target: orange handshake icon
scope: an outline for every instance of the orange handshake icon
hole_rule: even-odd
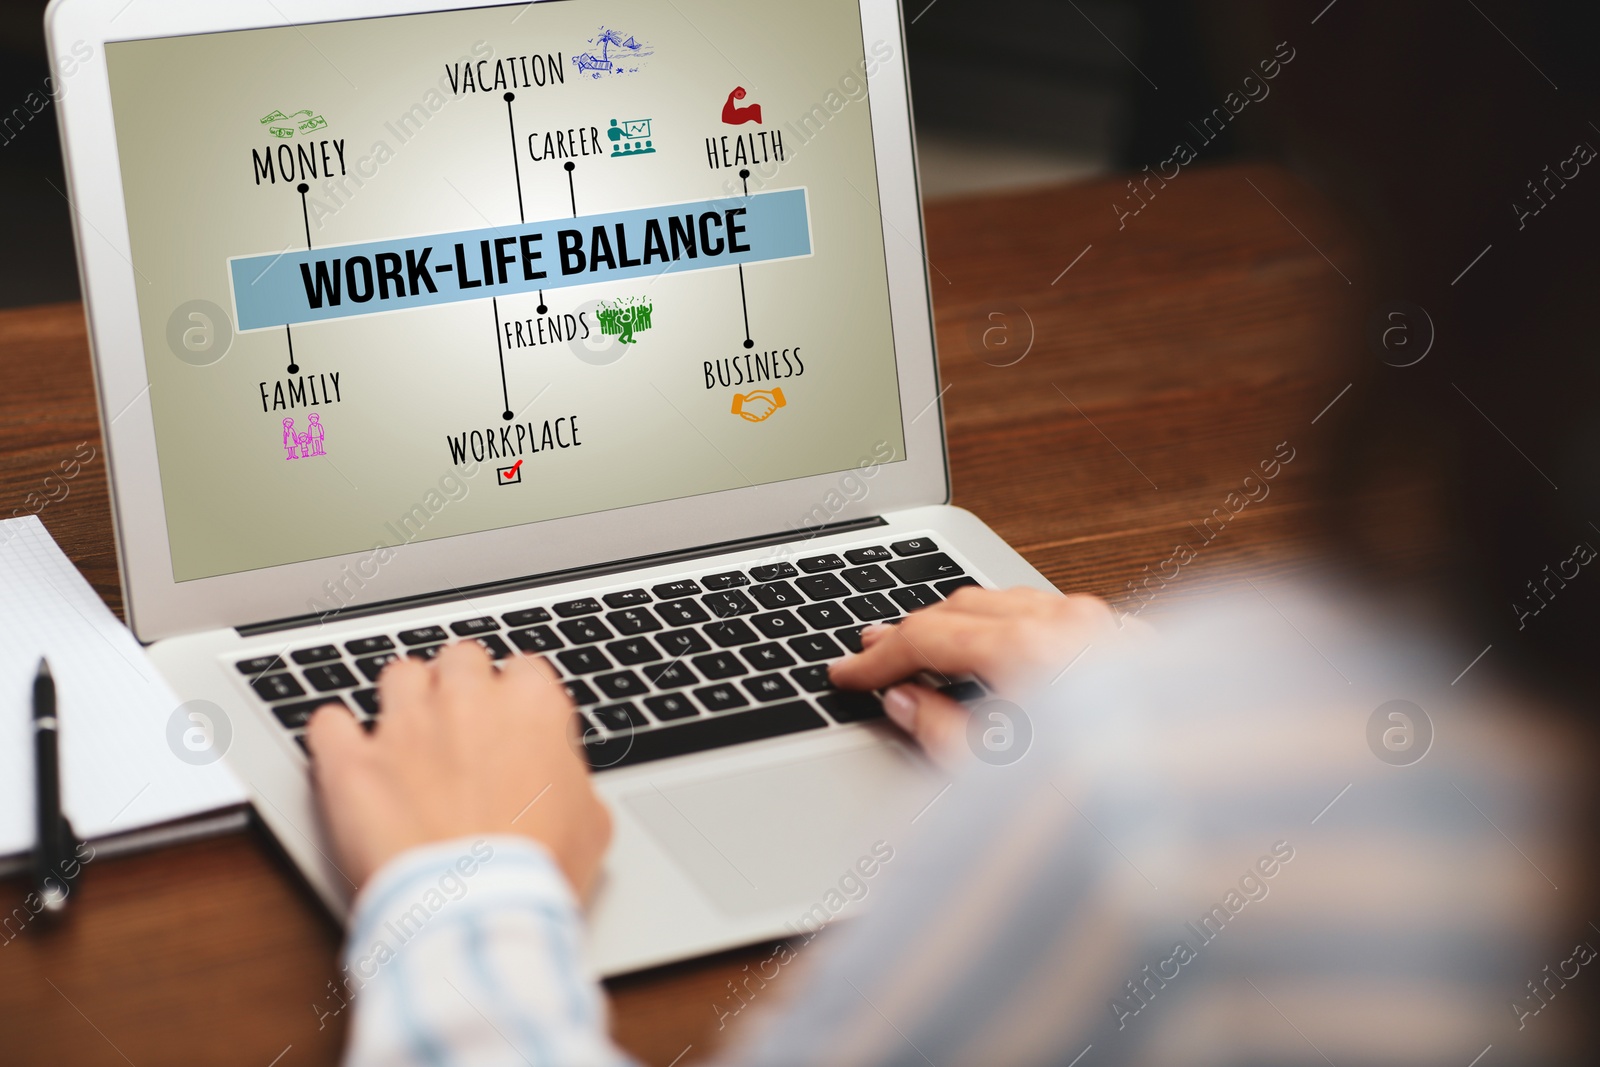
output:
[[[771,417],[777,410],[786,406],[786,401],[781,387],[734,395],[731,412],[750,422],[759,423]]]

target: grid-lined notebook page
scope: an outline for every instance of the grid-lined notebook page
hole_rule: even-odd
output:
[[[57,685],[64,809],[79,836],[90,840],[242,803],[246,794],[222,761],[197,766],[178,757],[169,741],[169,727],[180,703],[129,630],[115,618],[34,515],[0,522],[0,857],[33,849],[35,838],[35,774],[31,724],[31,687],[41,655],[47,658]]]

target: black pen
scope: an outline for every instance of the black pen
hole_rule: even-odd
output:
[[[56,689],[47,661],[41,658],[33,687],[33,720],[36,767],[37,844],[34,855],[34,886],[45,910],[52,913],[61,911],[66,903],[69,881],[66,872],[75,845],[70,825],[61,811]]]

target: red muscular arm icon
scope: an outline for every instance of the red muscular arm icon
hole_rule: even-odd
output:
[[[722,114],[722,120],[725,124],[736,125],[753,122],[757,124],[762,124],[761,106],[757,104],[746,107],[737,107],[735,101],[744,99],[747,94],[743,87],[736,87],[728,96]]]

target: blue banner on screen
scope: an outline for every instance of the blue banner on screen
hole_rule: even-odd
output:
[[[801,188],[720,199],[309,250],[238,257],[229,261],[238,330],[251,330],[571,286],[807,256],[812,252],[806,190]]]

